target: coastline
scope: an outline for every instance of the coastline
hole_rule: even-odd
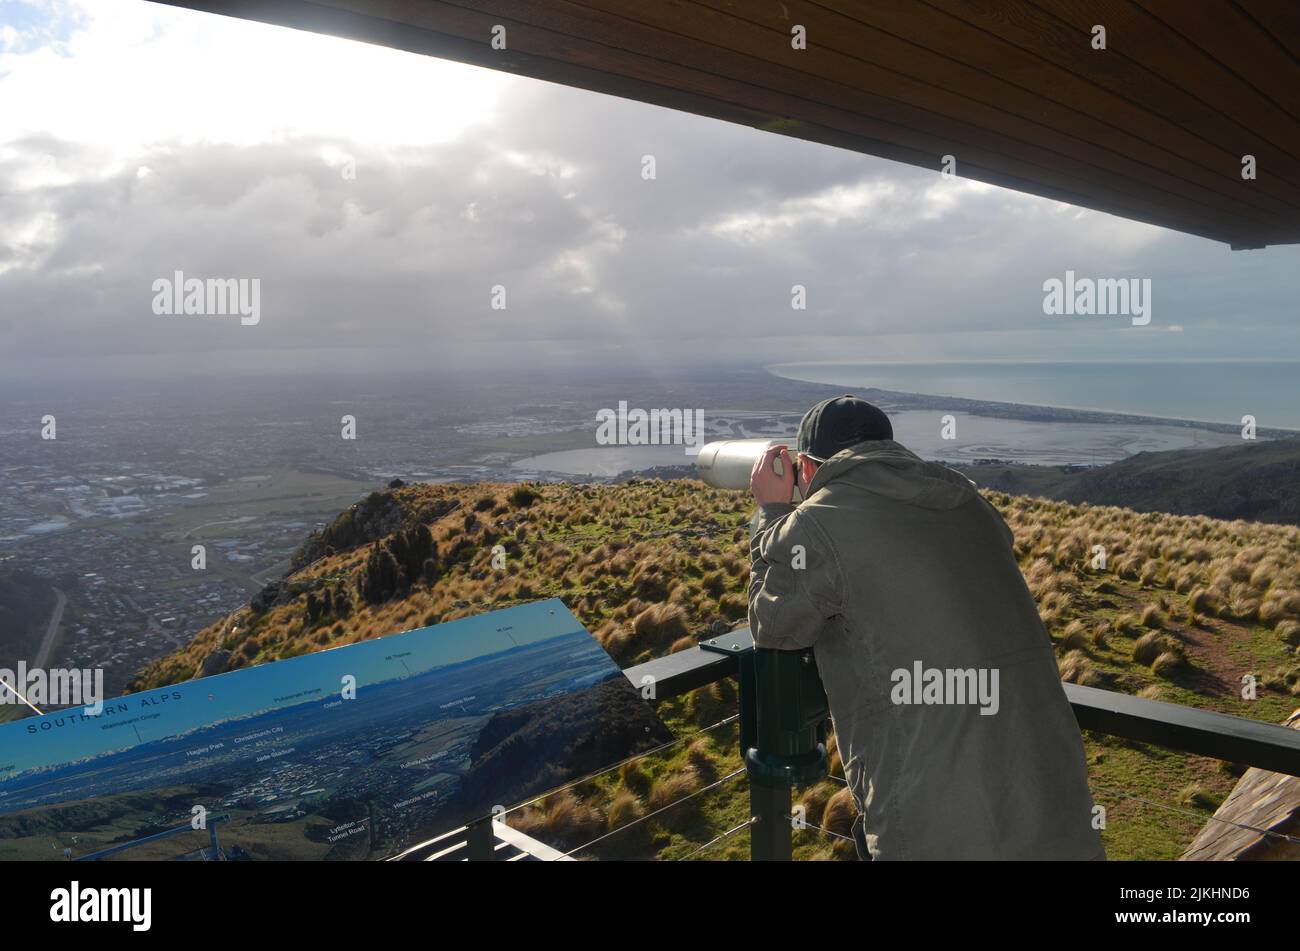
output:
[[[948,410],[964,412],[974,416],[1035,422],[1180,427],[1222,434],[1238,434],[1241,430],[1241,425],[1186,418],[1124,413],[1097,409],[985,400],[962,397],[942,396],[844,384],[845,389],[854,391],[886,410]],[[778,367],[789,367],[795,364],[772,364],[763,366],[763,371],[778,379],[829,386],[837,385],[778,371]],[[1257,427],[1256,434],[1262,438],[1288,438],[1300,436],[1300,430],[1277,427]]]

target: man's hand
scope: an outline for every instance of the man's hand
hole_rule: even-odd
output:
[[[760,506],[771,503],[791,503],[795,484],[793,463],[786,446],[780,445],[769,448],[755,463],[751,471],[751,489],[756,502]],[[778,459],[780,463],[781,475],[774,471],[774,464]]]

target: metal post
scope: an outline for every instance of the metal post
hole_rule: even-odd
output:
[[[467,857],[469,861],[494,861],[495,849],[495,835],[492,825],[493,820],[490,816],[469,823],[467,827]]]
[[[792,789],[812,784],[827,776],[829,762],[825,746],[828,704],[811,649],[788,651],[758,648],[742,631],[701,642],[701,656],[719,654],[734,658],[739,681],[739,749],[749,781],[752,824],[750,828],[751,861],[789,861],[792,857]],[[691,689],[694,682],[689,680],[685,689]]]
[[[828,760],[824,742],[826,699],[810,650],[788,651],[754,648],[740,655],[741,748],[751,789],[751,861],[790,861],[792,857],[792,788],[808,785],[826,776]]]
[[[792,796],[791,787],[787,785],[765,786],[751,781],[750,786],[751,815],[753,820],[750,830],[750,861],[790,861],[792,857],[792,823],[791,818]]]

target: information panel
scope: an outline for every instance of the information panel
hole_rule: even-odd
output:
[[[112,858],[117,859],[212,858],[257,860],[380,859],[504,806],[518,803],[671,739],[671,735],[608,655],[557,598],[109,700],[96,715],[78,707],[0,725],[0,859]]]

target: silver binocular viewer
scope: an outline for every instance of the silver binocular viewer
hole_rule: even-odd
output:
[[[751,471],[756,460],[772,447],[782,445],[790,446],[793,453],[794,437],[771,438],[761,437],[757,438],[732,439],[709,442],[702,447],[695,460],[699,478],[707,484],[716,488],[737,490],[749,488]],[[782,476],[782,461],[778,458],[773,461],[774,472]]]

